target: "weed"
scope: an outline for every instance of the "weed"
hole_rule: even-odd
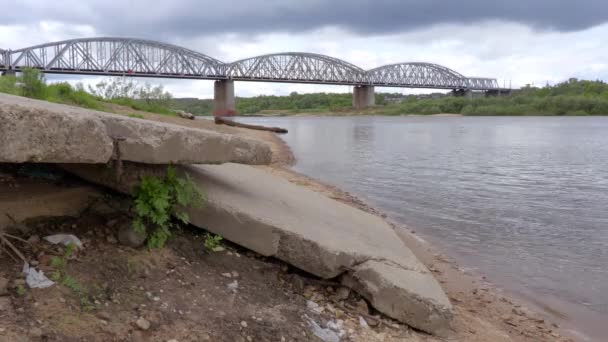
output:
[[[207,233],[205,236],[204,241],[204,248],[208,251],[213,251],[213,250],[221,245],[221,241],[223,240],[222,236]]]
[[[70,243],[66,247],[62,256],[53,256],[50,261],[50,265],[55,269],[49,275],[50,279],[61,284],[72,291],[78,298],[81,308],[86,311],[93,310],[95,307],[93,303],[90,299],[90,296],[87,289],[74,278],[66,273],[66,269],[69,259],[73,254],[76,248],[74,244]]]
[[[135,113],[131,113],[126,115],[129,117],[134,118],[144,119],[144,116],[141,114]]]
[[[163,178],[151,176],[144,176],[141,182],[134,190],[134,204],[133,208],[136,215],[133,221],[133,229],[140,233],[149,233],[147,245],[150,249],[163,247],[166,241],[171,235],[171,230],[176,225],[170,220],[173,215],[181,224],[189,224],[189,217],[183,209],[188,206],[200,206],[204,198],[202,194],[196,187],[188,176],[184,178],[178,177],[175,168],[170,166]],[[152,227],[151,231],[147,231],[147,227]]]
[[[22,297],[25,296],[27,290],[26,290],[24,286],[20,285],[19,284],[16,288],[16,293],[18,297]]]

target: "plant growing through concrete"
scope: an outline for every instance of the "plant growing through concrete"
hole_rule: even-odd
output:
[[[190,179],[188,175],[184,178],[178,177],[174,167],[169,166],[164,177],[144,176],[139,184],[134,190],[134,207],[135,217],[133,221],[133,228],[137,233],[148,234],[147,244],[148,248],[162,248],[171,234],[171,230],[177,226],[172,220],[174,216],[180,224],[189,224],[188,214],[184,211],[185,207],[202,205],[204,197]]]
[[[205,250],[210,251],[212,251],[221,246],[221,241],[223,240],[222,236],[207,233],[205,236],[204,241],[204,246]]]

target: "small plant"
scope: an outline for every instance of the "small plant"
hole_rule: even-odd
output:
[[[204,248],[208,251],[212,251],[214,250],[221,245],[221,241],[223,240],[222,236],[207,233],[205,236],[204,241]]]
[[[26,290],[24,286],[20,285],[19,284],[16,288],[16,293],[18,297],[21,297],[25,296],[26,292]]]
[[[94,309],[95,307],[89,296],[87,289],[71,276],[67,274],[66,269],[69,259],[76,249],[76,245],[69,243],[66,247],[62,256],[53,256],[50,261],[50,266],[55,269],[50,273],[49,278],[54,281],[60,283],[64,286],[73,291],[78,298],[82,309],[89,311]]]
[[[164,177],[144,176],[139,184],[134,190],[134,204],[133,208],[136,216],[133,221],[133,228],[136,232],[144,234],[148,233],[147,247],[151,249],[163,247],[166,241],[171,235],[171,229],[176,226],[170,219],[174,217],[183,224],[189,224],[189,217],[183,209],[188,206],[201,206],[204,197],[192,182],[188,175],[184,178],[178,177],[174,167],[169,166]]]

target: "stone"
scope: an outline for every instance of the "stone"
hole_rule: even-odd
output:
[[[289,182],[285,179],[259,168],[229,163],[221,165],[202,165],[177,167],[180,174],[186,174],[206,193],[206,202],[202,208],[187,208],[191,224],[205,229],[262,255],[276,257],[298,268],[323,278],[330,279],[338,277],[343,283],[365,297],[378,311],[420,330],[439,335],[447,334],[453,314],[453,309],[449,300],[434,277],[403,242],[390,225],[380,218]],[[103,171],[95,166],[77,169],[72,166],[68,169],[86,179],[128,193],[142,175],[159,174],[164,171],[149,165],[125,163],[123,176],[118,184],[112,178],[103,177]]]
[[[40,328],[36,327],[32,327],[29,332],[30,335],[36,337],[41,337],[43,335],[43,331]]]
[[[22,163],[24,162],[104,164],[116,157],[115,143],[119,145],[121,160],[153,164],[164,164],[219,163],[232,162],[254,164],[268,164],[271,160],[271,151],[268,145],[258,140],[206,130],[135,118],[5,94],[0,95],[0,162]]]
[[[361,299],[356,302],[356,308],[360,313],[367,314],[369,313],[369,307],[366,301],[362,299]]]
[[[345,300],[349,297],[350,293],[350,289],[349,289],[345,287],[339,287],[333,297],[338,301]]]
[[[243,328],[247,328],[248,326],[247,322],[245,321],[241,321],[240,324]]]
[[[147,236],[145,232],[136,232],[133,228],[131,224],[128,222],[124,224],[119,228],[118,237],[118,241],[123,245],[131,247],[136,248],[143,246],[146,240]]]
[[[107,312],[105,311],[101,311],[97,313],[97,316],[98,318],[103,320],[109,322],[112,320],[112,316]]]
[[[142,317],[140,317],[136,322],[137,327],[140,329],[145,331],[149,329],[151,324],[150,323],[149,321]]]

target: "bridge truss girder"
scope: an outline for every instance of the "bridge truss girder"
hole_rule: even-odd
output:
[[[37,68],[47,73],[103,75],[228,80],[349,85],[393,87],[484,90],[501,90],[496,79],[486,78],[469,78],[441,65],[420,62],[391,64],[366,71],[355,65],[339,59],[319,54],[290,52],[257,56],[229,63],[225,63],[201,53],[178,46],[148,40],[104,37],[98,38],[76,39],[44,44],[16,50],[0,50],[0,71],[12,69],[18,71],[24,68]]]

